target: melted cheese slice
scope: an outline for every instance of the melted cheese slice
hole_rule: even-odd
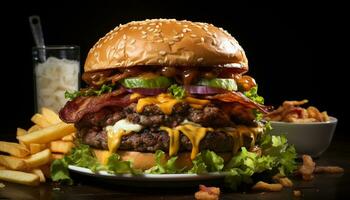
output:
[[[200,142],[205,136],[207,131],[213,131],[213,129],[212,128],[208,128],[202,127],[193,123],[189,124],[186,124],[180,125],[176,127],[173,129],[166,127],[161,127],[161,130],[167,131],[170,138],[169,151],[169,155],[171,156],[176,154],[179,148],[180,141],[179,140],[179,134],[180,132],[187,136],[189,139],[192,145],[191,159],[194,159],[199,152],[199,146]]]
[[[117,122],[112,126],[108,126],[106,127],[107,135],[107,142],[110,154],[116,152],[119,147],[121,142],[122,136],[130,134],[133,132],[139,132],[142,128],[142,126],[140,125],[131,123],[125,119],[122,119]]]
[[[175,129],[172,129],[168,127],[162,127],[164,126],[160,127],[160,130],[166,131],[168,134],[170,139],[169,144],[169,156],[171,156],[176,155],[179,149],[179,134],[180,134],[179,130]]]
[[[251,147],[255,145],[257,136],[263,132],[263,128],[261,127],[252,127],[242,126],[238,126],[235,128],[225,128],[219,129],[225,132],[227,134],[233,137],[234,144],[233,149],[233,154],[236,154],[239,150],[244,144],[244,138],[246,137],[250,137],[251,139],[251,143],[250,145]]]
[[[202,108],[203,106],[208,104],[211,102],[208,100],[204,100],[198,99],[191,97],[186,97],[185,99],[181,100],[175,99],[169,94],[162,93],[155,97],[148,97],[139,99],[136,108],[136,112],[140,113],[143,111],[144,107],[148,105],[153,105],[151,104],[158,106],[163,113],[167,115],[169,115],[172,113],[173,107],[177,104],[182,102],[186,102],[190,104],[190,106],[191,106],[198,109]]]

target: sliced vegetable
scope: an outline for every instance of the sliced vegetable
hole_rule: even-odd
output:
[[[133,77],[127,78],[120,80],[120,82],[124,87],[129,88],[167,88],[172,84],[172,80],[169,78],[162,76],[158,76],[153,78],[137,77]]]
[[[192,86],[185,86],[186,91],[191,94],[214,94],[223,93],[227,92],[227,90],[219,88],[212,87],[206,86],[196,86],[190,85]]]
[[[227,79],[219,78],[215,78],[213,79],[202,79],[196,84],[198,85],[207,86],[217,88],[219,88],[231,91],[237,91],[237,85],[234,79]]]

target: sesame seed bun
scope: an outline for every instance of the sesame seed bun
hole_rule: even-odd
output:
[[[231,35],[222,29],[206,23],[160,19],[152,19],[154,20],[137,21],[118,26],[103,37],[90,50],[86,60],[84,68],[85,72],[90,72],[99,70],[138,66],[184,66],[189,67],[212,66],[236,68],[238,72],[242,73],[248,71],[248,62],[243,49]]]

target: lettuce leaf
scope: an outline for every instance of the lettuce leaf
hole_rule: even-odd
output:
[[[223,158],[218,155],[214,152],[209,150],[205,150],[198,154],[197,154],[196,158],[191,162],[193,162],[193,166],[189,171],[188,169],[188,173],[192,173],[199,174],[210,172],[221,172],[224,167],[224,162]]]
[[[115,153],[113,153],[108,159],[106,167],[108,171],[113,173],[118,174],[128,173],[135,174],[139,173],[139,172],[133,169],[132,166],[132,162],[130,161],[121,161],[119,155]]]
[[[296,159],[297,155],[294,146],[288,144],[285,136],[278,136],[267,134],[266,134],[262,137],[260,145],[263,151],[262,154],[265,156],[270,156],[275,158],[275,164],[279,171],[282,175],[288,175],[292,173],[297,168],[296,163]]]
[[[72,100],[78,97],[83,96],[99,96],[99,95],[113,91],[115,88],[115,84],[104,84],[99,88],[101,89],[95,89],[91,88],[85,89],[79,91],[75,91],[69,92],[70,91],[65,91],[65,98],[69,100]]]
[[[93,153],[90,149],[88,145],[80,144],[78,145],[72,149],[71,153],[65,156],[64,158],[56,160],[51,164],[51,168],[50,168],[52,179],[53,181],[68,182],[66,183],[71,184],[73,183],[72,179],[70,179],[69,174],[68,165],[73,165],[87,168],[94,172],[97,171],[105,169],[105,167],[100,164],[97,160]]]
[[[58,159],[52,162],[50,170],[51,172],[51,179],[54,181],[59,181],[63,183],[68,183],[66,184],[71,185],[73,184],[73,180],[70,178],[69,174],[68,165],[65,161],[64,159]]]
[[[156,174],[173,174],[180,173],[184,170],[182,169],[178,169],[175,164],[176,160],[177,160],[177,156],[174,156],[170,158],[165,162],[164,162],[166,158],[164,152],[160,150],[157,150],[155,153],[155,157],[156,165],[149,169],[145,171],[145,173]]]
[[[242,183],[252,183],[252,178],[251,178],[254,174],[261,173],[267,171],[277,170],[283,175],[288,175],[292,173],[296,168],[296,152],[294,147],[287,144],[287,139],[283,136],[272,136],[266,133],[261,140],[262,155],[257,155],[256,153],[250,152],[244,147],[241,148],[241,152],[234,156],[225,167],[225,171],[229,173],[225,178],[226,182],[231,189],[236,190],[238,186]]]
[[[177,99],[183,99],[185,96],[186,95],[185,90],[184,88],[176,84],[171,85],[168,89],[169,93],[173,95],[172,96],[176,98]]]
[[[257,92],[258,92],[258,86],[254,86],[256,87],[252,87],[249,91],[244,92],[244,95],[253,101],[260,104],[264,104],[264,99],[261,95],[260,97]]]

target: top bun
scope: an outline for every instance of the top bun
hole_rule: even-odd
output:
[[[151,19],[153,20],[137,21],[128,23],[117,27],[108,33],[95,44],[90,50],[87,57],[84,68],[85,72],[90,72],[99,70],[138,66],[180,66],[191,67],[210,66],[236,68],[241,74],[248,70],[248,62],[244,51],[237,41],[227,32],[221,28],[217,28],[211,24],[186,21],[179,21],[172,19]]]

